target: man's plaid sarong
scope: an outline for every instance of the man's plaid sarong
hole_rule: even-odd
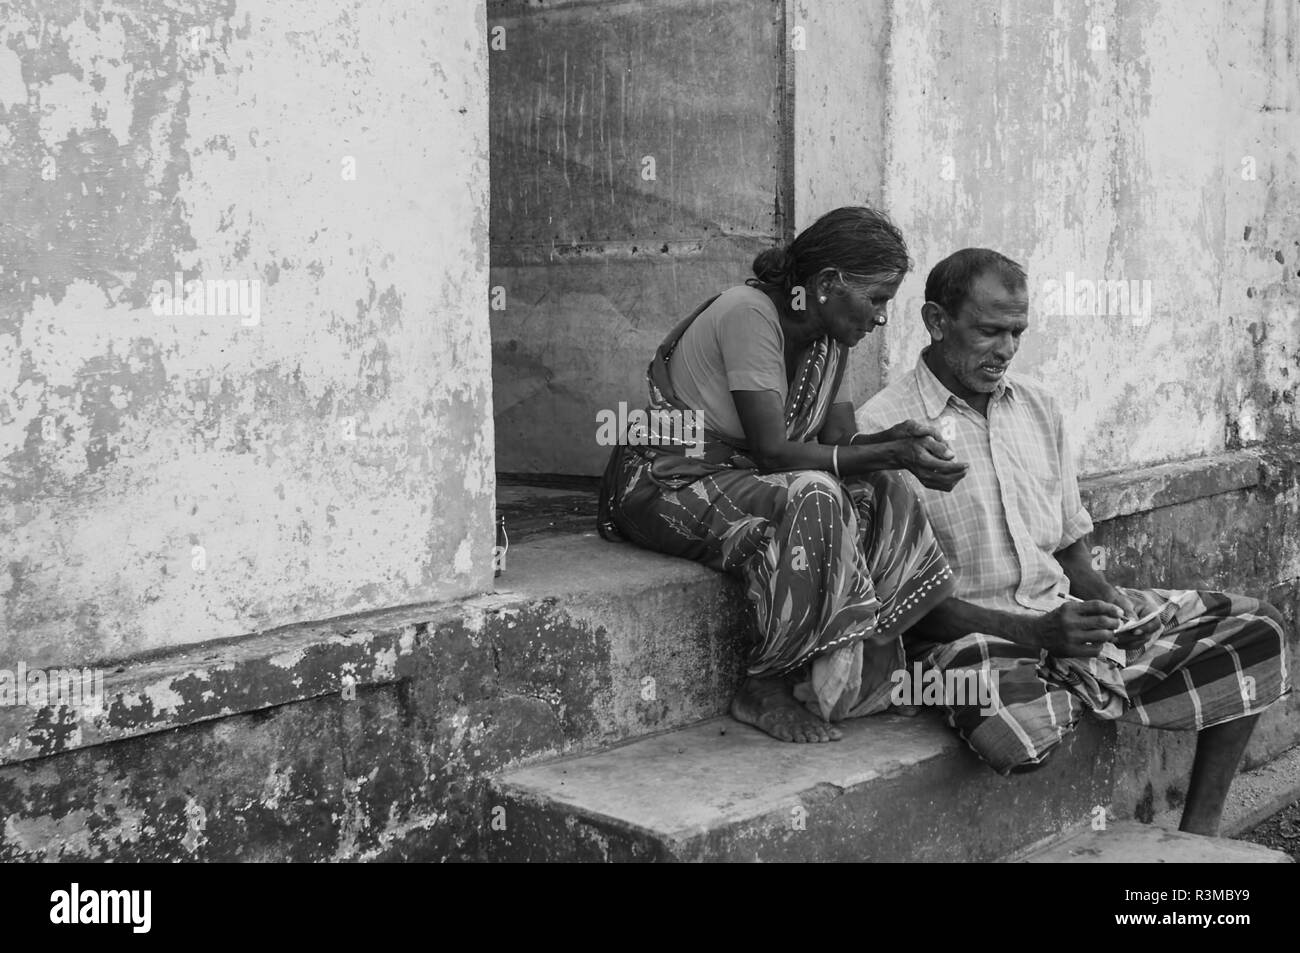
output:
[[[1269,603],[1239,595],[1211,591],[1122,589],[1142,615],[1167,601],[1173,602],[1161,617],[1164,624],[1145,644],[1126,651],[1126,665],[1105,659],[1050,659],[1043,653],[994,636],[973,633],[945,645],[924,644],[905,638],[910,656],[943,673],[973,671],[996,686],[993,705],[945,704],[948,721],[978,754],[1002,774],[1041,763],[1073,729],[1085,710],[1099,717],[1176,730],[1198,730],[1260,712],[1289,691],[1283,619]]]

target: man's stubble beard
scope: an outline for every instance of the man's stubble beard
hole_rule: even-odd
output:
[[[982,380],[974,380],[970,375],[978,374],[981,361],[975,363],[972,370],[968,372],[964,365],[954,361],[947,350],[940,348],[940,354],[941,360],[957,380],[966,390],[982,394],[991,394],[996,390],[998,381],[990,382]]]

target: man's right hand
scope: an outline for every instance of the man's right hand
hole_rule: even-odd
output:
[[[968,464],[953,460],[954,455],[935,427],[908,420],[893,427],[888,431],[897,447],[901,466],[914,474],[921,483],[928,488],[948,492],[966,475]]]
[[[1038,618],[1034,623],[1035,646],[1057,657],[1097,657],[1105,644],[1116,640],[1115,630],[1122,624],[1123,612],[1118,606],[1098,599],[1079,602],[1066,602],[1051,612]]]

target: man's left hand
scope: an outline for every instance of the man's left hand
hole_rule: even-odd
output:
[[[1120,648],[1127,649],[1142,644],[1161,627],[1161,621],[1157,618],[1133,630],[1118,634],[1114,644]],[[1120,607],[1125,614],[1126,622],[1140,618],[1141,612],[1125,594],[1112,586],[1104,599]]]

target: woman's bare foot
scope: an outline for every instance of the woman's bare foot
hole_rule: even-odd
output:
[[[842,731],[816,717],[794,698],[789,686],[782,679],[761,679],[748,677],[733,699],[731,706],[731,715],[743,723],[751,725],[782,741],[804,743],[835,741],[842,739]]]

